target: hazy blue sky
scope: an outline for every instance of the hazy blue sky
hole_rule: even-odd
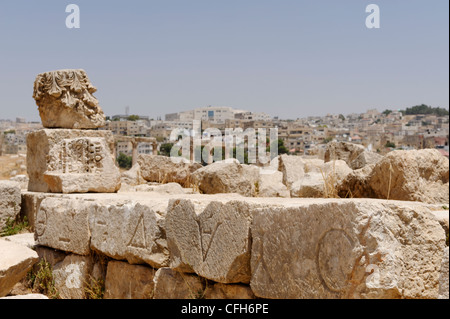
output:
[[[32,97],[34,79],[38,73],[63,68],[84,68],[98,91],[96,95],[106,115],[123,114],[126,106],[130,106],[131,113],[154,117],[207,105],[226,106],[264,112],[284,118],[293,118],[316,115],[362,112],[370,108],[382,110],[388,108],[399,109],[423,103],[449,108],[449,2],[445,0],[321,0],[147,0],[143,1],[61,0],[1,0],[0,5],[0,119],[20,116],[32,120],[39,120],[37,107]],[[381,29],[367,29],[365,7],[371,3],[378,4],[381,11]],[[81,29],[67,29],[65,7],[71,3],[79,5],[81,12]]]

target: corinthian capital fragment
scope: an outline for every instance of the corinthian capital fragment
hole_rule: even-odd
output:
[[[98,128],[105,125],[105,116],[96,99],[93,95],[97,90],[90,81],[85,71],[81,70],[60,70],[42,73],[38,75],[35,81],[33,97],[38,105],[41,119],[44,127],[49,128],[88,129]]]

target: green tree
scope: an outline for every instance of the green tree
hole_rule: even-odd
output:
[[[406,110],[401,113],[403,113],[407,115],[426,115],[431,114],[439,116],[444,116],[449,115],[449,111],[446,109],[438,107],[433,107],[423,104],[419,105],[417,105],[406,109]]]
[[[132,166],[132,157],[130,156],[128,156],[122,153],[120,153],[117,159],[118,164],[120,168],[126,169],[130,169]]]
[[[391,112],[392,114],[392,110],[387,109],[381,113],[384,114],[386,116],[388,116]]]
[[[136,121],[140,119],[141,118],[137,115],[132,115],[128,116],[127,120],[130,121]]]
[[[160,146],[160,155],[161,155],[165,156],[170,157],[170,153],[172,148],[174,144],[172,143],[165,143]]]
[[[396,148],[396,147],[395,143],[391,142],[387,142],[385,146],[387,148]]]

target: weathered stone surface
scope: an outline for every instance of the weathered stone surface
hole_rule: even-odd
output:
[[[250,287],[246,285],[236,284],[228,284],[216,283],[212,286],[208,286],[205,293],[205,299],[236,299],[240,300],[247,299],[256,299],[256,297],[253,293]]]
[[[18,281],[25,277],[27,273],[38,260],[38,256],[36,252],[22,245],[1,239],[0,240],[0,297],[6,296]]]
[[[328,162],[320,166],[316,166],[320,163],[315,164],[313,168],[309,167],[306,171],[307,171],[301,179],[293,183],[291,187],[291,197],[325,198],[336,197],[337,193],[337,186],[346,176],[352,172],[352,171],[344,161],[340,160]]]
[[[369,185],[369,181],[368,178],[372,171],[375,166],[376,165],[372,164],[364,167],[360,169],[355,170],[351,172],[342,180],[338,183],[337,188],[338,195],[342,198],[374,198],[375,196]]]
[[[363,168],[369,165],[374,165],[378,162],[383,158],[383,156],[374,152],[368,151],[364,151],[358,155],[349,165],[354,170]]]
[[[90,279],[89,277],[92,270],[92,258],[89,256],[81,256],[72,254],[65,257],[63,261],[55,265],[52,272],[58,296],[62,299],[85,299],[85,289]]]
[[[140,166],[142,176],[146,181],[150,182],[167,183],[174,182],[186,187],[191,187],[192,181],[191,176],[193,172],[202,167],[202,165],[198,163],[192,163],[188,161],[181,161],[181,159],[177,162],[172,161],[170,157],[155,155],[145,155],[141,154],[138,158],[138,162]]]
[[[383,157],[376,153],[365,150],[364,146],[356,144],[345,142],[330,142],[327,146],[324,157],[324,162],[329,162],[335,160],[342,160],[346,162],[351,169],[360,169],[367,165],[374,164],[378,162]]]
[[[219,161],[199,169],[192,174],[192,180],[194,185],[198,186],[198,188],[202,193],[207,194],[234,193],[249,197],[256,195],[256,188],[259,178],[259,168],[251,165],[243,165],[235,161]]]
[[[79,130],[53,129],[45,129],[32,132],[27,135],[27,170],[29,178],[28,191],[49,193],[52,189],[44,179],[44,175],[47,174],[51,177],[52,172],[58,174],[79,174],[89,180],[94,180],[99,188],[91,191],[114,192],[120,188],[120,173],[114,165],[113,153],[114,149],[114,139],[111,131]],[[106,142],[100,142],[100,148],[96,145],[98,140],[93,142],[94,146],[85,144],[92,138],[96,139],[100,138],[104,138]],[[86,183],[82,177],[76,178],[76,175],[72,181]],[[86,185],[82,185],[80,190],[85,191]],[[103,157],[97,163],[98,156]],[[103,180],[103,186],[99,181]],[[53,183],[52,179],[48,180]],[[98,166],[106,166],[103,168]]]
[[[279,158],[279,169],[283,174],[283,183],[290,189],[294,183],[300,180],[304,177],[305,172],[304,168],[305,164],[304,160],[299,156],[281,155]]]
[[[125,262],[115,261],[110,261],[108,264],[105,285],[105,292],[104,299],[152,299],[153,297],[155,285],[153,279],[155,274],[155,270],[147,266],[135,265],[131,265]]]
[[[162,194],[182,195],[186,193],[179,183],[167,183],[169,184],[149,185],[139,185],[134,187],[134,191],[139,192],[154,192]]]
[[[255,213],[251,230],[253,238],[251,264],[252,274],[251,287],[256,296],[266,298],[438,298],[439,274],[445,242],[445,234],[438,222],[432,217],[429,210],[415,203],[408,205],[402,202],[386,202],[366,200],[316,200],[293,206],[286,202],[284,207],[267,207]]]
[[[38,106],[41,119],[44,127],[49,128],[88,129],[93,129],[105,126],[105,116],[96,99],[93,95],[97,90],[91,83],[84,70],[59,70],[39,74],[35,79],[33,96]]]
[[[442,265],[440,271],[439,284],[439,299],[449,299],[449,247],[445,247],[444,253],[442,261]]]
[[[28,188],[29,178],[25,175],[16,175],[18,176],[11,177],[10,180],[11,181],[19,183],[21,190],[25,190]]]
[[[115,192],[120,189],[120,173],[108,149],[105,138],[101,138],[83,137],[85,138],[65,139],[53,147],[48,155],[49,165],[47,170],[44,174],[44,180],[52,193],[78,193],[97,192],[102,193]]]
[[[442,156],[438,150],[432,149],[424,150],[398,151],[389,152],[382,160],[377,163],[368,178],[368,183],[376,198],[411,201],[417,201],[431,203],[449,203],[449,161],[446,157]]]
[[[165,237],[164,222],[168,200],[155,200],[150,204],[143,205],[138,203],[112,204],[93,204],[89,210],[90,212],[89,222],[91,234],[91,248],[100,252],[112,258],[122,260],[126,259],[131,263],[147,263],[156,268],[167,266],[169,262],[169,254]]]
[[[290,197],[290,193],[286,186],[282,182],[283,178],[283,174],[279,171],[275,171],[269,174],[261,173],[259,177],[258,183],[257,192],[258,197],[277,197],[288,198]]]
[[[41,202],[50,195],[43,193],[36,193],[25,191],[21,192],[21,210],[20,215],[27,218],[30,229],[34,232],[35,226],[35,222],[37,213],[39,209]]]
[[[201,278],[195,275],[178,272],[170,268],[160,268],[156,273],[154,279],[154,299],[197,299],[205,297],[204,294],[204,286]]]
[[[51,266],[52,268],[57,264],[63,261],[67,255],[65,252],[43,246],[35,246],[35,250],[39,257],[39,261],[43,260]],[[39,264],[36,264],[32,270],[36,273],[38,270]]]
[[[135,186],[139,185],[144,184],[146,183],[145,179],[142,177],[140,165],[139,164],[135,164],[131,169],[121,174],[121,180],[122,184],[126,184],[130,186]]]
[[[449,210],[444,210],[442,211],[432,211],[432,213],[433,215],[440,224],[446,233],[447,239],[449,235]]]
[[[292,197],[315,198],[320,198],[324,197],[325,182],[324,177],[321,173],[305,173],[303,177],[299,180],[292,184],[290,192]]]
[[[184,272],[194,272],[202,277],[222,283],[248,283],[250,279],[250,248],[251,240],[250,235],[251,213],[249,205],[244,202],[234,201],[223,203],[216,201],[212,202],[204,201],[174,200],[170,203],[166,219],[166,231],[168,247],[170,252],[170,267],[176,270]]]
[[[32,249],[34,249],[35,245],[34,234],[32,233],[21,233],[23,234],[18,234],[10,236],[4,237],[3,238],[4,240],[12,242],[26,247]]]
[[[93,203],[75,199],[53,198],[50,197],[43,200],[37,213],[35,235],[36,244],[42,245],[57,249],[82,255],[89,255],[90,233],[88,219],[89,213]]]
[[[21,190],[20,186],[17,182],[7,181],[0,181],[0,232],[5,225],[8,219],[13,220],[19,215],[21,206]]]

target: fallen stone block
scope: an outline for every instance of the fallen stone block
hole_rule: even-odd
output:
[[[290,193],[286,186],[282,182],[283,178],[283,174],[278,171],[274,171],[270,173],[261,173],[259,177],[257,192],[258,197],[277,197],[288,198],[290,197]]]
[[[55,198],[49,197],[42,201],[36,218],[35,235],[36,244],[50,247],[52,248],[74,253],[80,255],[88,255],[90,252],[90,234],[88,218],[93,203],[81,200],[64,198]]]
[[[3,237],[4,240],[12,242],[26,247],[32,249],[34,249],[35,246],[34,233],[25,233],[21,234],[17,234],[11,236]]]
[[[251,229],[252,237],[252,249],[251,262],[252,276],[250,285],[256,296],[263,298],[289,299],[372,298],[437,298],[439,289],[439,274],[445,242],[445,233],[428,209],[418,203],[388,202],[369,200],[316,200],[293,205],[288,202],[275,206],[260,209],[255,212]]]
[[[170,268],[160,268],[156,273],[154,279],[154,295],[153,299],[199,299],[204,298],[204,288],[203,282],[205,280],[195,275],[178,272]]]
[[[284,155],[279,156],[279,169],[283,174],[283,183],[290,189],[295,182],[302,179],[305,173],[304,167],[305,169],[305,163],[303,159],[299,156],[293,156],[284,154]]]
[[[324,161],[329,162],[335,160],[342,160],[346,162],[348,166],[355,170],[360,169],[368,165],[376,164],[380,160],[384,157],[374,152],[365,150],[365,147],[362,145],[345,142],[332,142],[328,144],[324,156]]]
[[[377,163],[368,177],[368,185],[376,198],[410,201],[417,201],[429,203],[449,203],[449,160],[445,157],[436,149],[426,149],[424,150],[398,151],[391,152]]]
[[[2,230],[8,220],[15,220],[18,215],[19,215],[21,207],[21,189],[19,183],[10,181],[0,181],[0,231]]]
[[[184,187],[191,187],[191,181],[192,183],[191,174],[203,166],[198,163],[192,163],[188,161],[181,161],[175,162],[169,157],[157,155],[145,155],[141,154],[138,158],[138,163],[140,167],[142,178],[149,182],[165,183],[169,183],[173,182],[178,183]]]
[[[0,297],[5,297],[18,282],[25,277],[27,273],[38,260],[38,256],[36,252],[22,245],[1,239],[0,240]]]
[[[220,161],[211,164],[195,171],[192,175],[193,184],[197,186],[200,191],[204,194],[210,194],[233,193],[239,194],[243,196],[251,197],[256,195],[256,188],[259,178],[259,168],[252,165],[243,165],[236,161]]]
[[[105,292],[104,299],[153,299],[155,285],[153,279],[155,275],[155,270],[149,267],[140,265],[131,265],[125,262],[115,261],[110,261],[108,264],[105,285]]]

